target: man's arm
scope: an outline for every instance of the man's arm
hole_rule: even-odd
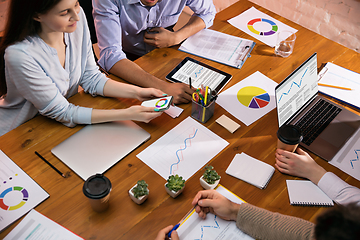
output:
[[[158,28],[152,28],[149,32],[144,34],[144,42],[155,47],[160,48],[168,47],[179,44],[187,38],[198,32],[206,27],[205,23],[200,17],[193,15],[189,20],[186,25],[185,25],[180,29],[178,31],[172,32],[166,29],[157,27]]]
[[[114,66],[108,71],[111,73],[122,78],[123,79],[131,83],[144,87],[152,87],[157,88],[161,90],[170,96],[172,96],[175,98],[173,100],[175,104],[186,103],[190,101],[193,90],[189,88],[188,84],[180,83],[171,83],[160,79],[148,73],[135,63],[127,59],[123,59],[114,64]]]

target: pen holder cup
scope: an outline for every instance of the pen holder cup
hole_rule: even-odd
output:
[[[214,100],[204,107],[203,105],[196,102],[197,101],[192,100],[192,103],[191,116],[195,119],[202,123],[205,123],[213,116],[214,112],[215,104],[215,100]]]

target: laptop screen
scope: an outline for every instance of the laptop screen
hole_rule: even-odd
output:
[[[293,116],[299,112],[308,102],[311,99],[318,93],[317,76],[317,54],[315,53],[303,63],[275,88],[276,101],[277,107],[278,119],[279,127],[285,123]]]

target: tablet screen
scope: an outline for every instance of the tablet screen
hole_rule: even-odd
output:
[[[213,90],[220,91],[233,76],[229,74],[198,61],[188,57],[186,57],[183,61],[172,70],[166,77],[169,81],[176,82],[181,82],[189,84],[189,79],[191,76],[191,81],[192,87],[200,89],[201,85],[206,86]]]

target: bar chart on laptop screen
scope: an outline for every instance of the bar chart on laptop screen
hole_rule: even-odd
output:
[[[313,96],[318,92],[317,83],[317,76],[316,61],[310,61],[298,69],[289,77],[282,84],[276,91],[278,114],[279,122],[280,126],[283,124],[295,113]]]

